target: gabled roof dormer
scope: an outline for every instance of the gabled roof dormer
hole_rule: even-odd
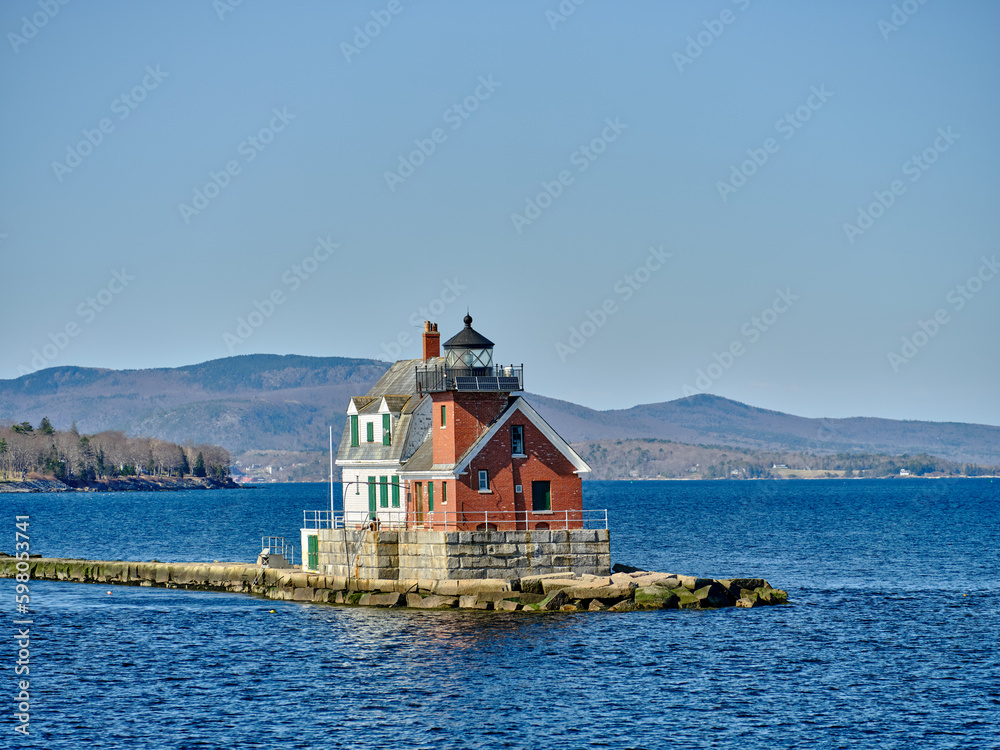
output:
[[[383,395],[379,403],[378,412],[383,414],[387,413],[389,414],[398,415],[403,412],[411,396],[405,395]]]
[[[362,396],[364,397],[352,397],[347,410],[347,415],[356,415],[360,413],[376,399],[376,397]]]

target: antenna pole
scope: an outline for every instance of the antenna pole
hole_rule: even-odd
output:
[[[330,528],[333,529],[333,425],[330,425]]]

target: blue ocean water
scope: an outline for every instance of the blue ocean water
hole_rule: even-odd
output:
[[[613,560],[652,569],[708,576],[760,575],[790,593],[790,606],[743,610],[531,615],[492,613],[366,610],[264,600],[238,595],[32,581],[31,721],[28,739],[14,733],[16,647],[9,637],[0,651],[5,709],[0,714],[1,747],[76,748],[882,748],[999,748],[1000,703],[1000,481],[982,480],[835,480],[768,482],[587,482],[585,505],[610,510]],[[32,551],[52,556],[168,561],[252,560],[263,534],[297,538],[302,509],[330,507],[327,486],[287,485],[261,489],[205,492],[1,496],[8,524],[0,550],[13,548],[15,514],[29,515]],[[0,612],[14,631],[14,581],[0,580]]]

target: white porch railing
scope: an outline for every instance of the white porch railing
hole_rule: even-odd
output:
[[[261,553],[280,555],[288,562],[294,564],[294,545],[288,543],[284,537],[272,536],[261,537]]]
[[[374,518],[367,512],[354,511],[304,510],[303,515],[303,529],[374,527],[388,529],[481,530],[486,529],[511,530],[523,530],[608,529],[608,510],[522,511],[406,511],[380,508]]]

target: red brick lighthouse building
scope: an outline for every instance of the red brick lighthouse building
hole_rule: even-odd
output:
[[[494,343],[472,328],[472,316],[466,315],[463,329],[441,346],[436,324],[425,323],[422,359],[397,361],[365,396],[352,399],[337,461],[343,472],[345,524],[376,521],[383,526],[453,530],[534,530],[583,528],[581,474],[591,469],[523,397],[523,366],[497,366],[493,360]]]

